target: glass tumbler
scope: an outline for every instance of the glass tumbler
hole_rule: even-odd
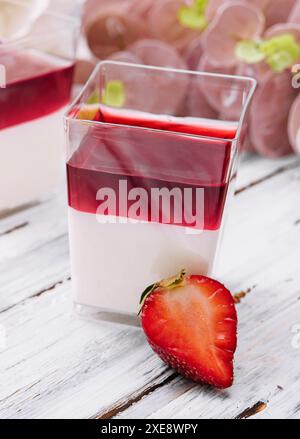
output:
[[[239,152],[246,128],[246,111],[256,86],[255,81],[250,78],[170,69],[108,61],[98,64],[82,92],[69,109],[65,118],[67,138],[67,166],[69,205],[69,225],[73,287],[76,306],[80,310],[104,318],[123,321],[138,313],[140,295],[145,288],[157,281],[171,276],[185,268],[189,274],[213,275],[225,221],[228,204],[233,192]],[[219,100],[221,108],[225,101],[230,103],[226,118],[209,104]]]
[[[3,18],[6,27],[0,29],[0,72],[1,76],[0,99],[0,211],[6,211],[39,200],[55,188],[63,176],[64,139],[63,116],[70,101],[79,24],[78,20],[55,14],[42,13],[37,17],[32,18],[32,12],[26,5],[11,1],[2,1],[0,14],[6,14]]]

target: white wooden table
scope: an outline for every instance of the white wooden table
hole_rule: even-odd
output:
[[[169,369],[152,353],[140,329],[81,319],[73,313],[68,248],[65,194],[61,195],[34,207],[0,218],[0,418],[238,418],[300,418],[300,158],[290,157],[275,162],[250,155],[242,164],[238,186],[223,249],[220,278],[234,293],[243,292],[247,293],[238,305],[239,321],[239,345],[236,357],[235,384],[229,391],[219,391],[184,380]]]

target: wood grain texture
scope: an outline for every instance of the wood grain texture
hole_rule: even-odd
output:
[[[233,204],[221,258],[219,277],[233,292],[250,291],[238,306],[239,314],[239,347],[236,359],[236,381],[232,389],[221,392],[186,381],[165,366],[152,352],[139,329],[118,325],[81,319],[73,313],[67,236],[65,200],[64,194],[0,220],[0,327],[7,334],[6,347],[0,347],[0,418],[89,418],[93,417],[146,418],[237,418],[249,414],[259,418],[285,417],[300,418],[300,349],[293,347],[294,331],[300,320],[300,198],[300,160],[293,157],[272,161],[250,156],[242,163],[237,195]]]
[[[123,412],[119,418],[138,417],[163,418],[169,416],[179,418],[200,417],[235,418],[260,402],[267,405],[257,417],[299,417],[300,383],[300,348],[293,346],[294,330],[300,322],[300,228],[294,225],[294,219],[300,212],[299,192],[300,186],[300,169],[296,168],[279,175],[263,183],[240,195],[238,201],[235,205],[230,228],[233,232],[226,236],[222,259],[224,266],[220,279],[234,291],[252,290],[238,305],[239,323],[239,346],[236,358],[235,384],[232,389],[225,392],[218,392],[191,384],[179,379],[143,399],[140,403]]]

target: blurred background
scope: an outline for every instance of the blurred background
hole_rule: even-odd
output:
[[[300,152],[300,0],[20,0],[32,8],[32,17],[25,17],[15,8],[8,9],[4,2],[0,0],[0,38],[14,37],[27,20],[33,20],[45,10],[77,17],[83,20],[75,76],[75,84],[80,85],[84,84],[98,61],[102,59],[110,59],[128,62],[239,75],[250,75],[258,81],[259,86],[251,107],[248,124],[248,132],[243,146],[246,151],[253,151],[267,157],[277,157]],[[233,96],[203,89],[194,91],[189,98],[189,113],[193,116],[218,117],[229,120],[234,120],[236,110]]]

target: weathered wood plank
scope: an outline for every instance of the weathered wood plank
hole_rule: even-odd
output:
[[[237,186],[237,192],[240,192],[253,185],[259,184],[263,180],[268,179],[277,174],[284,172],[290,168],[296,165],[297,166],[300,161],[299,156],[298,158],[292,155],[281,158],[276,160],[264,158],[260,157],[255,154],[247,154],[242,157],[239,172]]]
[[[8,217],[0,221],[0,312],[11,307],[29,297],[37,294],[70,277],[70,271],[67,228],[66,195],[62,195]]]
[[[0,371],[2,384],[0,392],[0,417],[4,418],[83,417],[97,416],[99,408],[105,410],[118,400],[132,394],[138,390],[142,392],[154,382],[158,383],[164,380],[170,373],[162,363],[154,356],[145,342],[142,332],[134,328],[83,320],[73,315],[69,283],[57,287],[55,293],[50,291],[38,297],[25,301],[22,306],[17,306],[2,314],[0,321],[7,331],[7,348],[2,352]]]
[[[263,167],[254,160],[251,180],[245,177],[241,187],[263,177],[270,177],[240,193],[236,200],[224,247],[221,277],[235,292],[256,286],[240,304],[240,345],[237,358],[236,385],[229,392],[217,392],[205,387],[197,386],[177,377],[153,355],[139,329],[82,320],[70,314],[71,304],[67,242],[63,200],[50,202],[16,214],[0,221],[0,311],[0,324],[7,330],[7,348],[2,350],[0,370],[2,384],[0,388],[0,418],[13,417],[78,417],[115,416],[121,410],[120,417],[137,417],[235,417],[259,401],[268,399],[276,404],[290,417],[295,416],[299,391],[299,350],[290,348],[293,326],[299,322],[299,256],[300,250],[295,244],[300,239],[300,227],[296,227],[300,214],[299,197],[300,169],[292,169],[299,161],[289,158],[276,165]],[[269,401],[266,409],[257,416],[272,415],[272,406]],[[285,392],[289,392],[289,398],[281,400]],[[284,391],[278,392],[277,385],[282,385]],[[287,170],[276,173],[283,166],[287,166]],[[292,398],[292,387],[297,390]]]

